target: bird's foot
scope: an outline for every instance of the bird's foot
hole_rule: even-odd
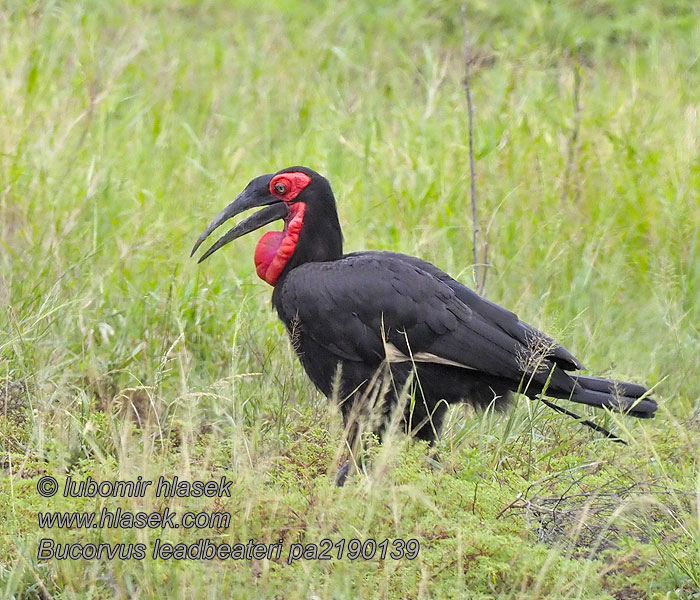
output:
[[[337,487],[342,487],[344,484],[349,474],[351,467],[351,462],[352,461],[348,460],[340,467],[337,473],[335,478],[335,482]]]

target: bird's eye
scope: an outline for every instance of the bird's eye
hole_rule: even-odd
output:
[[[279,182],[274,185],[274,189],[277,194],[279,195],[283,195],[286,193],[287,189],[286,185],[280,182]]]

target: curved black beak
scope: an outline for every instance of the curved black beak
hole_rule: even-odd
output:
[[[221,247],[242,236],[277,220],[286,218],[289,212],[285,204],[269,192],[269,184],[274,174],[268,174],[253,179],[239,196],[222,210],[212,221],[199,237],[192,250],[191,257],[209,235],[227,220],[251,208],[262,206],[267,207],[241,222],[216,241],[201,257],[197,262],[200,263]]]

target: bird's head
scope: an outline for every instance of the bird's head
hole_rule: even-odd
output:
[[[335,201],[330,185],[323,176],[306,167],[290,167],[273,174],[267,174],[254,178],[237,198],[225,207],[200,235],[192,250],[192,256],[208,236],[226,221],[247,210],[257,207],[266,207],[236,225],[214,243],[199,259],[200,263],[221,247],[238,238],[277,220],[284,220],[283,231],[268,232],[259,240],[255,253],[255,262],[258,275],[264,280],[274,286],[282,273],[304,262],[333,260],[342,257],[342,238]]]

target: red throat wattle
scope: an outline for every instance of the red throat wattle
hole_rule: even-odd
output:
[[[302,224],[306,205],[300,201],[289,206],[290,214],[285,223],[283,231],[267,232],[259,241],[256,247],[254,259],[258,276],[274,287],[285,266],[295,250]]]

